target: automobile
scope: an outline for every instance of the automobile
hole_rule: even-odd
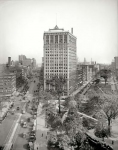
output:
[[[26,138],[27,134],[26,133],[22,133],[23,138]]]
[[[34,142],[36,139],[36,137],[30,137],[29,140],[29,142]]]
[[[11,110],[11,114],[13,115],[15,110],[13,110],[15,109]]]
[[[18,106],[17,109],[18,110],[21,108]]]
[[[33,115],[33,118],[36,119],[36,115]]]
[[[35,130],[31,130],[30,134],[35,134],[37,132]]]
[[[31,142],[29,142],[27,146],[27,147],[29,150],[33,150],[33,143]]]
[[[30,122],[30,118],[27,118],[27,121]]]
[[[30,136],[36,136],[36,133],[30,132]]]
[[[27,128],[27,124],[23,124],[23,128]]]
[[[25,114],[25,110],[22,110],[22,114]]]
[[[30,138],[34,138],[35,140],[36,136],[34,135],[30,135]]]

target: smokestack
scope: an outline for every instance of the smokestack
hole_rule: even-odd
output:
[[[8,66],[12,65],[11,64],[11,57],[8,57]]]
[[[73,28],[71,28],[71,34],[73,34]]]

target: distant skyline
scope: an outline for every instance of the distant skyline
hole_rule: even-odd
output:
[[[68,29],[71,33],[71,28],[73,28],[73,33],[77,38],[77,56],[82,63],[86,57],[86,61],[94,61],[98,63],[110,63],[116,55],[118,57],[118,5],[117,0],[57,0],[1,0],[0,3],[0,63],[6,63],[9,56],[13,61],[18,60],[18,56],[22,54],[29,58],[35,58],[38,64],[42,62],[43,52],[43,35],[44,31],[48,31],[50,27],[51,29],[54,28],[57,23],[58,28],[63,28],[67,31]]]

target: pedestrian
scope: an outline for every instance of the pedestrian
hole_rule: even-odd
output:
[[[112,139],[112,144],[113,146],[114,142]]]
[[[47,140],[47,135],[46,138]]]
[[[42,132],[42,136],[43,138],[43,134]]]

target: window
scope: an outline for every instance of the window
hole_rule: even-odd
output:
[[[49,44],[49,35],[47,35],[46,38],[46,44]]]
[[[53,36],[52,34],[50,37],[50,43],[54,43]]]
[[[63,35],[59,35],[59,43],[63,43]]]
[[[67,43],[67,35],[64,35],[64,43]]]
[[[58,43],[58,35],[55,35],[55,43]]]

